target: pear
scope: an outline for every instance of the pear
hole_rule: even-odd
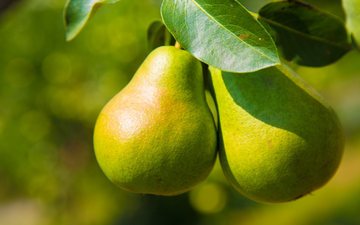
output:
[[[176,195],[187,191],[207,177],[213,166],[216,156],[217,136],[213,118],[206,102],[202,69],[201,63],[187,52],[170,46],[156,48],[145,60],[127,86],[108,102],[99,115],[95,126],[94,137],[94,145],[96,158],[105,175],[114,183],[123,189],[137,193],[160,195]]]
[[[250,73],[238,74],[223,72],[214,68],[210,69],[218,107],[220,126],[220,160],[225,176],[238,191],[249,198],[261,202],[284,202],[294,200],[308,194],[322,186],[334,175],[340,163],[344,145],[344,138],[340,124],[334,112],[318,93],[309,86],[297,75],[283,66],[277,66]]]

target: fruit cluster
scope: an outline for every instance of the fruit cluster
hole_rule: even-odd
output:
[[[201,63],[186,51],[168,46],[155,49],[147,58],[138,70],[129,84],[106,105],[100,114],[95,127],[94,138],[95,153],[100,166],[108,178],[119,187],[132,192],[160,195],[176,195],[187,191],[206,178],[212,169],[218,152],[224,174],[231,184],[242,194],[254,200],[262,202],[282,202],[294,200],[309,193],[325,184],[334,174],[340,162],[344,145],[344,140],[340,124],[334,112],[315,91],[308,86],[295,74],[283,66],[278,66],[247,74],[235,74],[225,72],[209,67],[214,95],[217,104],[212,104],[211,95],[207,95],[204,85],[203,70]]]

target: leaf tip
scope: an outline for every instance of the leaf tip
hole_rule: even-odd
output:
[[[93,13],[104,3],[114,3],[119,0],[95,0],[91,1],[87,0],[68,0],[65,6],[64,11],[64,20],[66,31],[66,41],[70,41],[76,37],[85,26],[88,21]]]
[[[71,32],[67,29],[65,36],[65,40],[68,42],[72,41],[72,40],[78,35],[73,33],[75,32]]]

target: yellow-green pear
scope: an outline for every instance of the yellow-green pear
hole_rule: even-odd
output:
[[[128,85],[112,99],[107,104],[101,112],[97,120],[94,133],[94,144],[97,161],[107,177],[120,187],[131,192],[161,195],[174,195],[183,193],[205,179],[213,167],[216,156],[216,149],[217,141],[214,121],[206,102],[202,69],[201,63],[186,51],[169,46],[155,49],[145,60]]]
[[[284,66],[277,66],[250,73],[238,74],[223,72],[211,67],[211,74],[218,107],[221,137],[220,144],[220,160],[225,175],[232,185],[242,194],[254,200],[261,202],[284,202],[294,200],[308,194],[322,186],[333,176],[339,165],[343,151],[344,139],[341,127],[333,110],[325,103],[321,96],[305,83],[301,78]]]

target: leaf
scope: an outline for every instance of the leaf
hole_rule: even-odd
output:
[[[256,19],[236,0],[164,0],[161,9],[162,18],[166,26],[180,44],[197,58],[205,63],[223,70],[231,72],[247,72],[259,70],[279,63],[279,59],[276,47],[270,35]]]
[[[347,28],[353,33],[353,37],[354,37],[357,43],[360,43],[360,1],[358,0],[343,0],[343,6],[345,10],[347,18]]]
[[[64,13],[66,30],[66,40],[69,41],[76,37],[86,24],[90,17],[93,12],[103,4],[111,3],[115,3],[119,1],[120,0],[68,0],[67,4],[66,4]]]
[[[156,48],[161,46],[168,45],[173,45],[175,44],[175,40],[165,26],[161,21],[155,21],[149,26],[147,34],[148,46],[149,51],[151,51]]]
[[[273,30],[273,36],[285,59],[295,62],[300,65],[317,67],[331,64],[340,58],[351,49],[351,46],[344,23],[336,17],[328,13],[319,10],[307,4],[297,1],[283,1],[270,3],[263,7],[259,13],[259,20],[263,23],[268,24]]]
[[[360,42],[358,44],[357,41],[355,39],[354,35],[352,34],[351,36],[352,46],[355,50],[356,49],[360,50],[360,44],[359,46]]]

